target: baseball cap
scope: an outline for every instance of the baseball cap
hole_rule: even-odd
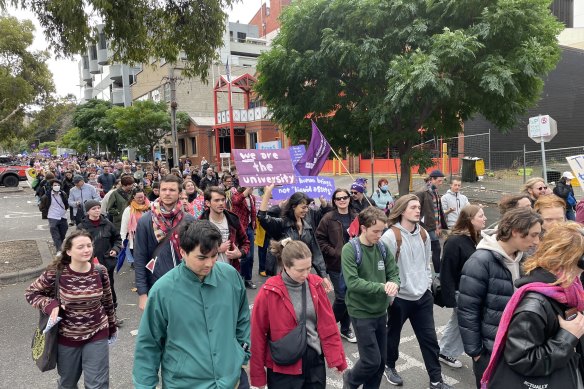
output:
[[[573,174],[569,171],[565,171],[562,175],[562,177],[566,178],[570,180],[574,179],[575,178]]]

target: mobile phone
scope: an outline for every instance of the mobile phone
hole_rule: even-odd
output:
[[[565,320],[569,321],[574,320],[579,312],[577,308],[573,307],[565,311]]]

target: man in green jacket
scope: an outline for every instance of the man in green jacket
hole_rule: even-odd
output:
[[[238,272],[230,264],[217,262],[218,249],[223,237],[219,230],[206,219],[192,223],[186,223],[179,227],[181,263],[158,280],[150,291],[137,336],[133,372],[133,382],[136,389],[153,389],[157,387],[159,368],[163,388],[195,388],[200,389],[223,388],[235,388],[248,378],[242,368],[249,361],[250,323],[249,308],[244,283]]]
[[[399,271],[393,256],[380,240],[387,223],[387,218],[383,211],[376,207],[369,207],[359,213],[358,217],[360,233],[357,244],[361,252],[361,260],[358,264],[358,255],[351,241],[343,246],[341,256],[342,270],[347,289],[345,300],[357,339],[357,343],[360,358],[351,370],[346,370],[343,375],[344,388],[359,388],[362,384],[364,388],[379,388],[384,371],[386,354],[387,333],[386,324],[386,315],[390,300],[390,296],[395,296],[400,288]]]
[[[121,222],[124,210],[127,206],[133,190],[135,182],[132,176],[123,176],[120,180],[121,186],[112,193],[107,203],[107,211],[108,217],[111,217],[114,225],[119,232],[121,228]]]

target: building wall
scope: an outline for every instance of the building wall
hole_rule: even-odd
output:
[[[260,37],[264,37],[276,30],[280,29],[280,23],[279,18],[284,8],[290,4],[291,0],[272,0],[268,3],[264,3],[256,13],[249,23],[258,27]]]
[[[518,123],[509,134],[503,134],[498,131],[496,126],[486,120],[482,117],[478,117],[465,123],[465,135],[484,133],[491,129],[491,150],[496,151],[507,151],[522,150],[524,143],[528,151],[539,150],[540,146],[528,137],[527,127],[529,117],[548,114],[557,121],[558,133],[551,142],[546,143],[546,149],[562,148],[580,146],[584,146],[584,72],[582,71],[584,62],[584,50],[565,48],[562,51],[562,57],[556,69],[551,72],[545,80],[544,89],[541,98],[535,107],[528,110],[527,114],[523,115],[518,119]],[[487,152],[486,147],[482,147],[483,153]],[[485,158],[485,155],[472,155],[479,157]]]

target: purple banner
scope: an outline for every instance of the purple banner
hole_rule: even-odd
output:
[[[296,177],[296,182],[291,185],[286,185],[274,188],[272,195],[274,200],[283,200],[288,198],[293,194],[297,192],[302,192],[312,198],[320,198],[322,195],[326,200],[330,201],[335,188],[335,184],[334,179],[329,177],[309,176]]]
[[[327,140],[319,130],[315,123],[312,120],[312,135],[310,144],[306,152],[300,160],[295,166],[297,171],[304,176],[315,176],[319,174],[330,152],[330,146]]]
[[[295,178],[294,169],[288,149],[270,150],[238,149],[232,150],[235,166],[236,164],[240,185],[246,187],[262,187],[274,183],[277,185],[291,184],[295,182]]]

